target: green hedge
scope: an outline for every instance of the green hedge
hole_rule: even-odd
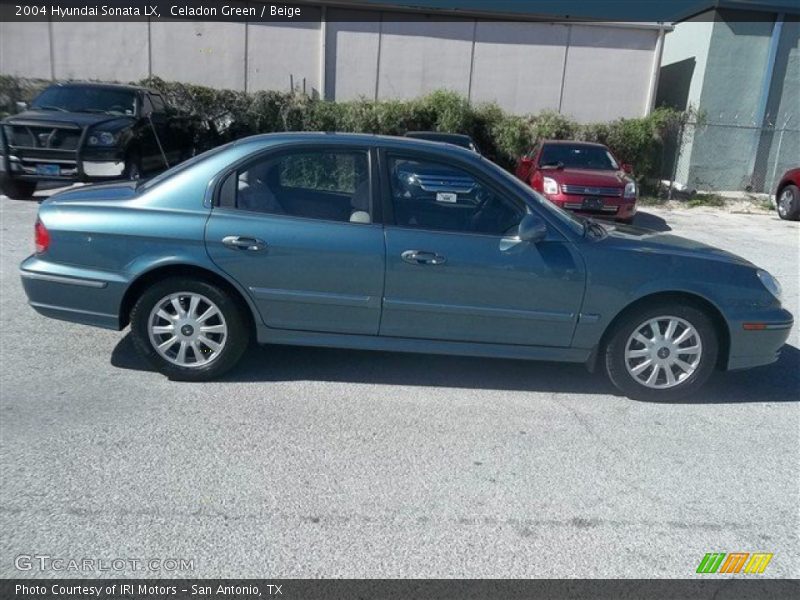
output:
[[[664,146],[674,140],[689,115],[669,109],[657,109],[647,117],[581,125],[569,117],[550,111],[522,116],[509,115],[495,104],[470,105],[464,97],[452,92],[438,91],[419,99],[374,101],[365,99],[343,102],[321,101],[296,92],[261,91],[248,93],[166,81],[153,77],[137,83],[162,91],[171,105],[201,118],[210,124],[201,145],[209,147],[251,134],[278,131],[328,131],[361,132],[399,135],[412,130],[430,130],[465,133],[473,137],[487,156],[506,168],[512,168],[518,157],[527,152],[538,139],[571,139],[595,141],[608,145],[621,161],[632,164],[638,179],[659,178]],[[16,100],[29,101],[49,82],[0,75],[0,114],[13,112]]]

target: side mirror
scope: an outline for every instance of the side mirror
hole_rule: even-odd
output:
[[[28,109],[28,104],[25,102],[21,101],[17,101],[15,104],[17,112],[22,112]]]
[[[633,168],[631,164],[627,163],[623,163],[622,165],[622,169],[625,173],[630,174],[633,172]]]
[[[533,214],[526,214],[518,226],[518,238],[522,241],[533,243],[537,243],[545,239],[547,232],[547,225],[541,218]]]

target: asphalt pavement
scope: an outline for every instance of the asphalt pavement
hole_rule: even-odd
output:
[[[16,266],[30,251],[37,203],[1,199],[0,211],[0,577],[112,576],[255,577],[548,577],[690,578],[706,552],[774,552],[764,577],[800,577],[800,336],[796,325],[780,362],[765,368],[717,375],[694,400],[671,404],[637,402],[618,395],[602,375],[564,364],[288,347],[255,348],[223,381],[199,384],[169,382],[138,359],[128,335],[44,319],[26,305]],[[789,310],[799,315],[798,271],[800,224],[781,221],[774,216],[730,214],[699,208],[670,211],[645,209],[638,222],[730,249],[769,270],[782,281]],[[19,568],[19,557],[38,555],[64,559],[160,559],[156,569],[73,572]],[[193,562],[183,570],[168,569],[170,557]]]

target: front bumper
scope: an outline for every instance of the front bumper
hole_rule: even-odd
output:
[[[727,366],[728,370],[746,369],[771,364],[778,360],[782,349],[790,334],[793,324],[793,315],[782,307],[748,318],[740,318],[730,323],[730,348]],[[759,329],[752,329],[755,324]]]
[[[71,149],[12,146],[6,142],[5,136],[0,136],[0,176],[21,181],[52,181],[68,183],[99,181],[121,178],[125,169],[123,149],[118,147],[85,146],[84,141],[85,133],[82,133],[77,147]]]
[[[625,199],[620,197],[612,196],[600,197],[602,205],[595,208],[587,208],[584,202],[584,197],[580,196],[560,193],[556,194],[546,195],[546,198],[561,208],[584,216],[608,218],[620,220],[627,220],[633,218],[637,212],[636,199]]]
[[[49,262],[33,254],[20,264],[20,273],[22,284],[31,306],[42,315],[56,319],[116,330],[120,329],[119,309],[128,283],[124,277],[110,272],[81,268]]]
[[[121,178],[125,170],[125,164],[122,158],[117,157],[75,160],[30,157],[22,160],[15,156],[8,156],[6,176],[15,179],[26,181],[47,181],[86,182]],[[42,167],[49,170],[49,172],[43,172]]]

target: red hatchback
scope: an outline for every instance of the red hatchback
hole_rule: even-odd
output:
[[[620,164],[606,146],[594,143],[571,141],[545,141],[540,143],[529,153],[520,160],[516,170],[517,176],[558,206],[584,215],[604,217],[626,222],[632,221],[637,209],[638,190],[635,180],[630,176],[631,166]]]

